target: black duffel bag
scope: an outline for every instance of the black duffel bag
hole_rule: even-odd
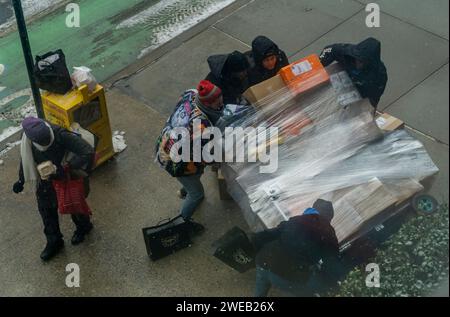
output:
[[[180,215],[178,217],[159,225],[142,229],[148,255],[154,261],[167,256],[177,251],[188,247],[191,243],[189,226]]]
[[[41,56],[37,55],[33,71],[37,86],[41,89],[54,93],[61,94],[65,94],[72,89],[73,85],[71,79],[66,63],[64,54],[61,49],[59,49],[53,52],[49,52]]]

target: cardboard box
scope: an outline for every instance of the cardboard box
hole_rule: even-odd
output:
[[[377,116],[376,121],[378,127],[384,131],[392,131],[403,128],[404,126],[404,122],[397,118],[388,114],[389,113],[383,113],[377,112]]]
[[[287,88],[283,80],[279,74],[267,80],[262,82],[251,87],[246,90],[243,95],[249,102],[255,105],[259,105],[257,103],[270,95],[275,93],[281,90]]]
[[[319,58],[317,55],[313,54],[282,68],[279,73],[284,82],[295,95],[303,93],[313,88],[329,82],[330,78],[327,72],[321,63]]]

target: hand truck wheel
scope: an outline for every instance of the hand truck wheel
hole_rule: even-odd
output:
[[[426,194],[417,194],[419,195],[415,195],[412,199],[412,206],[414,210],[418,213],[427,215],[430,214],[435,213],[438,208],[438,203],[436,199],[430,195]]]

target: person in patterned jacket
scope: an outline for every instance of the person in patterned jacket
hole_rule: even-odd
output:
[[[194,124],[200,123],[200,131],[215,125],[222,114],[223,104],[222,90],[207,80],[202,80],[196,89],[191,89],[184,92],[181,96],[173,112],[167,121],[156,143],[156,160],[162,168],[181,183],[182,187],[178,194],[180,198],[184,199],[180,212],[184,220],[189,223],[193,232],[198,234],[204,231],[204,226],[197,222],[195,222],[191,219],[194,212],[204,197],[204,189],[200,179],[206,165],[205,161],[197,162],[193,160],[193,141]],[[171,133],[177,128],[185,128],[189,132],[190,144],[190,160],[175,162],[170,155],[172,147],[175,143],[179,142],[183,136],[179,134]],[[207,144],[210,140],[201,138],[201,150]]]

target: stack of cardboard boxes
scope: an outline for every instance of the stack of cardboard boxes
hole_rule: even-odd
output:
[[[370,105],[367,100],[363,100],[346,72],[336,63],[324,68],[316,55],[312,55],[284,67],[277,75],[261,83],[249,88],[243,95],[268,120],[264,123],[274,126],[281,126],[281,133],[288,131],[294,135],[291,141],[296,142],[302,129],[309,126],[326,130],[328,126],[324,126],[313,120],[320,120],[341,109],[345,109],[352,104],[370,109]],[[372,221],[381,213],[388,208],[397,206],[424,188],[416,179],[398,179],[397,185],[386,183],[375,176],[371,179],[364,183],[348,184],[348,187],[330,191],[328,195],[334,204],[336,217],[333,221],[340,243],[344,242],[350,237],[355,235],[361,228],[372,225]],[[299,196],[288,193],[285,199],[278,201],[269,197],[271,207],[257,210],[252,207],[248,208],[241,205],[241,200],[246,204],[244,199],[236,198],[234,194],[235,190],[230,189],[233,196],[244,210],[252,210],[266,228],[275,227],[279,222],[297,214],[311,205],[313,201],[321,196],[321,192],[309,193],[311,199],[307,199],[303,193]],[[401,129],[404,125],[402,121],[386,113],[378,112],[373,122],[369,114],[368,121],[375,130],[379,131],[376,126],[381,130],[387,132]],[[221,198],[229,200],[226,181],[233,182],[234,186],[244,186],[238,191],[241,195],[255,189],[246,188],[245,180],[235,181],[236,177],[241,175],[233,175],[231,166],[227,166],[225,176],[219,171],[218,176]],[[318,109],[326,108],[323,112],[317,111],[321,117],[315,117],[313,113],[303,113],[304,109],[315,103]],[[286,175],[289,179],[295,183],[295,175]],[[247,175],[244,177],[258,179],[258,175]],[[435,166],[430,166],[430,173],[435,172]],[[348,135],[347,142],[351,142],[352,135]],[[358,129],[358,133],[369,133]],[[300,127],[292,122],[302,123]],[[251,200],[249,196],[250,205],[253,206]]]

